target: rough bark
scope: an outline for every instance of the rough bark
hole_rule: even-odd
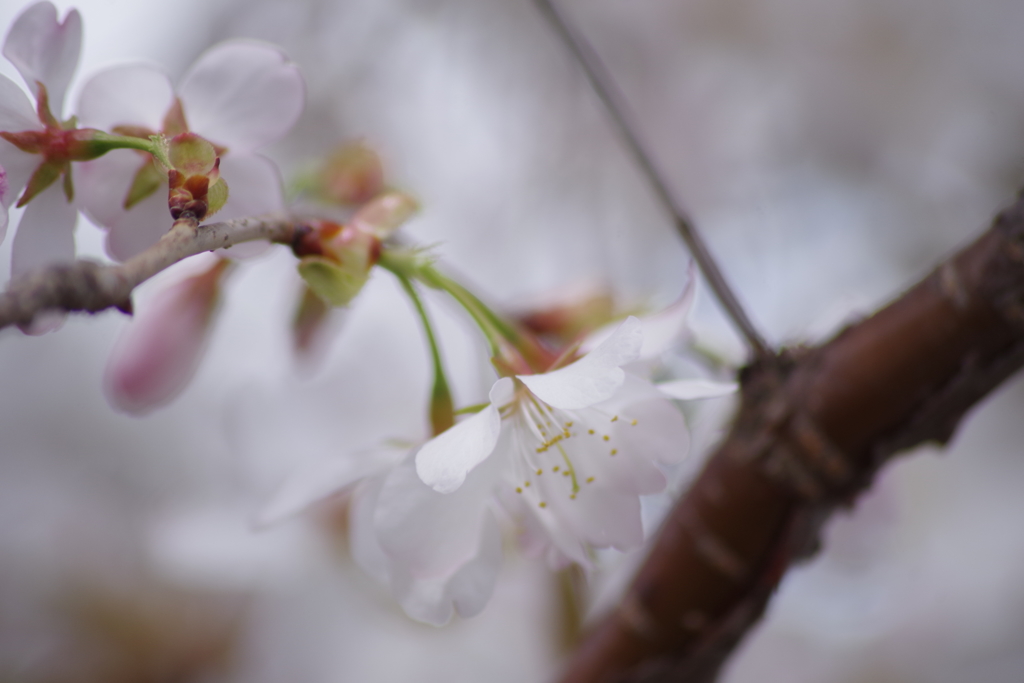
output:
[[[789,349],[758,361],[741,371],[742,399],[731,431],[666,519],[642,567],[616,609],[592,628],[566,666],[563,683],[683,681],[710,682],[744,635],[759,620],[776,586],[792,562],[815,553],[823,524],[836,509],[848,505],[870,485],[879,468],[900,451],[925,442],[946,443],[966,411],[1024,364],[1024,199],[998,215],[991,229],[885,308],[818,347]]]

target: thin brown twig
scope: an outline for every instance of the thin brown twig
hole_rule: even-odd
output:
[[[693,222],[664,179],[664,175],[640,138],[637,127],[632,121],[626,101],[598,55],[585,38],[567,19],[553,0],[535,0],[542,12],[583,69],[592,87],[610,114],[614,124],[630,152],[653,189],[659,201],[670,215],[676,229],[686,244],[719,301],[746,341],[755,358],[770,357],[773,352],[746,313]]]
[[[296,224],[286,216],[275,214],[197,226],[190,220],[180,220],[152,247],[121,264],[106,264],[85,260],[46,266],[29,272],[14,279],[0,296],[0,329],[15,324],[23,326],[30,325],[36,316],[47,311],[82,311],[94,313],[110,308],[131,312],[131,294],[135,287],[175,263],[194,255],[256,240],[291,243]]]

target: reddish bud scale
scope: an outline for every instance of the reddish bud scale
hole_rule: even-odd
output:
[[[373,235],[358,229],[323,220],[310,220],[296,230],[296,237],[292,244],[293,253],[298,257],[315,256],[327,258],[340,264],[353,265],[349,262],[356,256],[363,261],[367,270],[378,262],[382,248],[381,241]]]
[[[175,169],[171,169],[168,174],[169,184],[168,204],[172,218],[175,220],[192,217],[201,222],[208,210],[207,197],[209,186],[209,179],[205,176],[191,176],[186,178],[183,174]]]

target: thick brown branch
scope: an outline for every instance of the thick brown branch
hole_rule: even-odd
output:
[[[969,407],[1024,364],[1024,201],[1020,200],[998,217],[991,229],[886,308],[820,347],[787,351],[757,362],[742,373],[742,402],[733,429],[666,520],[649,555],[617,610],[594,627],[569,663],[562,683],[618,681],[712,681],[734,647],[761,615],[770,596],[790,563],[815,551],[822,524],[837,507],[847,505],[870,484],[876,472],[895,452],[926,441],[946,442]]]
[[[131,294],[135,287],[164,269],[190,256],[255,240],[291,243],[295,224],[284,216],[270,215],[198,226],[186,220],[179,221],[152,247],[122,264],[109,265],[83,260],[44,267],[25,274],[11,281],[6,291],[0,294],[0,328],[15,324],[24,326],[30,324],[35,316],[45,311],[85,311],[93,313],[114,307],[127,312],[131,311]]]

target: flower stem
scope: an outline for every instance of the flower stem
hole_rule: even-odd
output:
[[[422,301],[411,281],[404,274],[392,270],[412,302],[422,323],[429,344],[433,367],[434,380],[431,395],[430,418],[433,435],[438,435],[453,426],[455,414],[451,395],[434,330]]]
[[[463,306],[475,319],[487,335],[499,335],[500,340],[511,346],[532,371],[546,371],[555,357],[546,349],[531,335],[522,331],[518,327],[495,312],[461,284],[436,270],[432,265],[426,265],[419,270],[418,276],[427,284],[445,291]]]
[[[102,149],[103,153],[117,149],[134,149],[150,153],[162,164],[167,168],[173,167],[168,158],[166,144],[160,136],[153,135],[148,139],[132,136],[113,134],[101,131],[94,131],[89,142],[93,145]]]

